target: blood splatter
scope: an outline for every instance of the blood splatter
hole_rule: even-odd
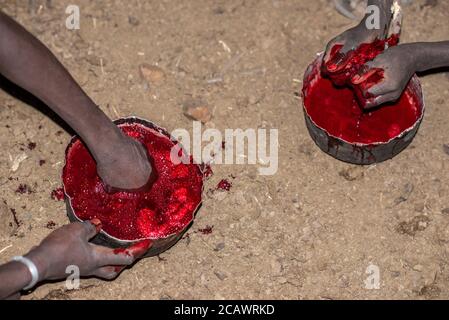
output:
[[[198,229],[198,232],[202,233],[204,235],[208,235],[212,233],[213,231],[214,226],[213,225],[211,226],[207,225],[206,227],[202,229]]]
[[[59,201],[63,201],[65,196],[64,194],[64,190],[61,186],[60,188],[54,189],[51,193],[51,198],[54,200]]]
[[[46,228],[50,229],[54,229],[56,227],[56,223],[52,220],[51,220],[47,222],[46,227]]]
[[[36,148],[37,144],[34,142],[29,142],[27,146],[29,150],[34,150]]]
[[[208,164],[202,163],[200,167],[203,174],[203,177],[206,179],[210,178],[213,174],[213,171],[210,164]]]
[[[20,184],[16,190],[15,192],[21,194],[30,194],[34,192],[30,186],[26,184]]]
[[[230,191],[231,187],[232,187],[232,183],[230,182],[226,179],[222,179],[218,184],[217,186],[217,190]]]

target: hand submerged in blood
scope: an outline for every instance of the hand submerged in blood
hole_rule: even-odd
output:
[[[106,191],[111,192],[126,190],[127,191],[137,191],[148,188],[154,176],[153,170],[148,153],[144,145],[137,141],[123,134],[117,143],[108,142],[106,148],[102,151],[101,155],[96,157],[97,165],[97,171],[104,184]]]
[[[388,102],[393,102],[400,98],[411,78],[416,71],[415,67],[417,58],[417,52],[412,49],[410,45],[405,44],[389,48],[373,60],[365,64],[355,76],[351,79],[351,83],[361,89],[363,95],[366,100],[365,109],[369,109]],[[378,80],[372,80],[378,78]]]
[[[326,73],[337,73],[344,69],[351,58],[355,50],[361,46],[359,45],[372,43],[377,39],[383,39],[384,30],[368,30],[363,20],[360,24],[353,28],[347,30],[329,42],[325,51],[323,62],[323,71]]]
[[[331,77],[334,83],[338,85],[344,85],[344,79],[349,75],[353,75],[356,71],[353,64],[359,64],[357,51],[363,51],[367,57],[374,55],[374,51],[383,50],[384,41],[388,41],[388,45],[396,45],[400,37],[390,37],[390,35],[400,33],[400,22],[398,19],[402,16],[397,14],[395,19],[392,5],[394,0],[368,0],[366,15],[358,25],[352,28],[347,30],[329,42],[325,50],[323,67],[322,69],[323,73]],[[372,9],[369,7],[374,7],[378,8],[377,25],[373,19]],[[396,26],[391,30],[389,29],[393,26]]]
[[[68,266],[77,266],[80,272],[80,276],[93,276],[110,280],[116,278],[124,268],[132,264],[146,252],[152,246],[151,241],[147,240],[138,243],[128,248],[122,249],[111,249],[106,247],[95,245],[89,242],[101,229],[101,223],[97,218],[91,221],[71,223],[56,230],[43,240],[40,245],[32,249],[26,256],[36,264],[39,272],[39,281],[63,279],[68,276],[66,270]]]

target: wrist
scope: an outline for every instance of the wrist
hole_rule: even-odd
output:
[[[124,150],[129,141],[127,141],[128,137],[123,134],[120,129],[117,128],[117,132],[103,133],[100,138],[98,135],[92,145],[88,144],[87,145],[93,156],[98,165],[100,163],[104,165],[115,161],[116,157],[120,152]]]
[[[108,118],[103,113],[99,119],[95,120],[95,125],[90,125],[82,130],[79,134],[94,158],[97,162],[101,162],[104,158],[110,158],[110,154],[117,152],[117,148],[118,148],[125,143],[125,137],[121,130]]]
[[[17,290],[19,291],[26,287],[32,280],[32,276],[30,271],[29,270],[26,265],[18,261],[14,261],[9,262],[8,266],[17,273],[20,274],[20,278],[18,275],[17,279],[21,279],[18,281],[20,281],[17,285],[19,289]]]
[[[421,42],[413,43],[409,45],[411,51],[414,55],[415,64],[417,72],[421,72],[432,69],[442,67],[449,66],[449,41],[445,41],[443,42]]]
[[[47,279],[48,278],[49,262],[45,256],[45,255],[40,252],[39,247],[37,247],[33,249],[25,256],[23,256],[31,260],[35,265],[38,271],[39,279],[38,277],[38,282],[40,282]]]
[[[410,63],[410,67],[413,68],[413,72],[418,72],[426,70],[426,66],[425,51],[422,45],[418,43],[409,43],[407,44],[403,44],[399,45],[402,51],[403,57]]]

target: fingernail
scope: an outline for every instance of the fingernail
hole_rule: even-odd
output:
[[[339,65],[338,65],[342,60],[344,57],[345,56],[341,53],[337,51],[338,52],[332,53],[330,54],[326,62],[325,63],[328,70],[328,71],[332,72],[338,69]]]
[[[101,222],[98,218],[93,218],[95,219],[91,219],[90,221],[96,228],[97,232],[99,232],[100,231],[102,227],[102,223]]]
[[[119,273],[125,269],[127,267],[123,266],[114,266],[114,271],[115,273]]]
[[[332,72],[336,70],[337,69],[337,65],[333,63],[329,62],[326,65],[327,70],[330,72]]]
[[[371,100],[367,100],[367,101],[363,107],[363,109],[368,110],[366,109],[370,109],[374,107],[375,107],[375,99],[369,99]]]
[[[152,245],[152,241],[150,240],[145,240],[141,241],[128,248],[129,252],[136,258],[137,258],[145,254]]]
[[[360,76],[356,74],[356,75],[353,76],[351,80],[352,83],[354,84],[358,84],[357,81],[360,80],[361,77]]]

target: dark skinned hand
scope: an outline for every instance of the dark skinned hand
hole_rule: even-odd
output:
[[[383,69],[383,80],[376,84],[366,89],[363,95],[369,100],[364,108],[368,109],[379,106],[384,103],[396,101],[402,94],[408,83],[415,72],[415,56],[414,51],[410,50],[406,44],[392,47],[388,49],[378,56],[372,61],[368,62],[358,75],[354,76],[351,81],[354,85],[358,85],[367,80],[375,73]]]
[[[26,256],[36,264],[40,276],[39,281],[46,280],[55,280],[67,277],[66,268],[71,265],[79,266],[80,276],[93,276],[109,280],[116,278],[121,271],[147,252],[151,245],[151,240],[143,241],[124,250],[116,250],[101,246],[95,245],[89,242],[101,229],[101,223],[97,218],[91,221],[72,223],[58,229],[53,232],[42,241],[40,245],[32,249]]]
[[[97,171],[104,184],[107,191],[110,192],[125,190],[130,191],[137,191],[148,186],[151,179],[152,172],[152,168],[146,148],[139,142],[127,136],[123,136],[120,143],[116,144],[108,144],[110,150],[106,151],[101,157],[97,157]]]
[[[325,66],[330,63],[338,68],[334,70],[326,70],[330,72],[337,72],[345,67],[347,58],[349,57],[349,53],[355,50],[363,43],[371,43],[378,38],[382,39],[385,30],[375,30],[377,29],[370,30],[366,28],[364,20],[359,25],[347,30],[332,40],[328,43],[325,52],[323,61]],[[336,51],[337,46],[342,46],[340,50]]]

